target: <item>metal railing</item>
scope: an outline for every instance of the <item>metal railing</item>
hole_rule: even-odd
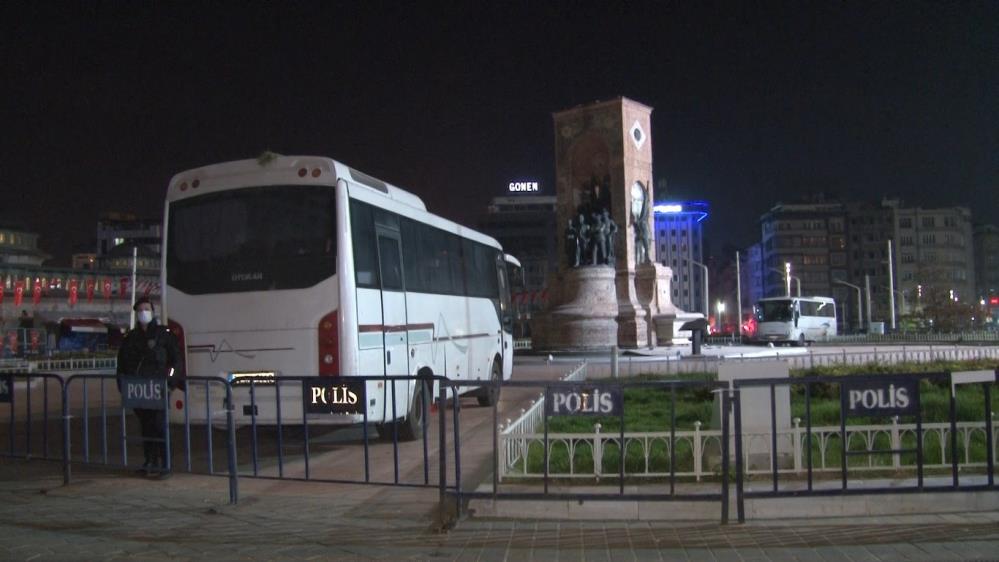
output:
[[[110,374],[77,374],[66,377],[45,373],[0,373],[0,413],[6,407],[6,431],[0,431],[0,457],[54,460],[63,463],[64,483],[71,482],[73,465],[93,465],[122,470],[139,469],[144,441],[165,447],[163,472],[184,472],[228,477],[231,503],[237,503],[239,477],[440,488],[442,501],[447,491],[460,483],[460,469],[456,465],[453,479],[448,478],[447,404],[453,406],[453,459],[460,457],[457,386],[441,376],[369,376],[349,377],[357,384],[377,381],[384,392],[389,419],[403,420],[404,413],[416,407],[402,387],[414,382],[424,390],[412,394],[422,397],[420,419],[414,444],[407,444],[406,454],[412,454],[415,444],[422,444],[422,474],[414,478],[400,473],[403,439],[398,422],[382,423],[378,437],[391,443],[393,463],[374,466],[370,449],[377,443],[365,406],[354,421],[361,434],[331,448],[328,429],[344,426],[325,425],[323,416],[305,413],[306,383],[321,386],[338,382],[323,377],[284,377],[266,384],[251,380],[245,384],[216,377],[186,377],[176,390],[162,393],[162,438],[140,438],[137,418],[128,412],[117,384],[124,380]],[[345,445],[363,446],[363,463],[346,470],[326,470],[316,464],[316,457]],[[438,459],[430,458],[431,404],[437,404]],[[436,482],[430,477],[434,471],[441,475]],[[271,415],[258,421],[266,410]]]
[[[651,360],[636,356],[628,356],[620,358],[619,375],[623,377],[638,375],[653,375],[672,376],[698,373],[717,374],[719,365],[726,363],[782,360],[788,362],[791,369],[808,369],[824,366],[849,365],[887,365],[913,362],[922,363],[945,361],[999,360],[999,346],[978,346],[974,347],[952,346],[931,346],[927,349],[911,349],[907,346],[888,346],[863,352],[853,351],[824,351],[813,349],[794,349],[786,351],[775,351],[774,355],[758,356],[668,356]],[[600,378],[613,376],[610,363],[589,363],[590,378]]]

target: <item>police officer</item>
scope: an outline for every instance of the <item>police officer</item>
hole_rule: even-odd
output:
[[[153,314],[153,306],[148,297],[140,297],[133,308],[136,313],[137,326],[128,333],[119,349],[117,359],[117,371],[119,392],[122,387],[120,378],[132,376],[166,378],[171,389],[177,386],[182,373],[177,372],[179,365],[179,352],[175,336],[165,328],[157,324]],[[167,467],[164,428],[166,411],[136,408],[134,411],[140,423],[145,461],[140,472],[147,475],[163,478],[169,477],[170,473]]]

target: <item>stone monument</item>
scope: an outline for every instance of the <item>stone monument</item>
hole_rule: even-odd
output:
[[[655,263],[652,175],[651,108],[624,97],[565,110],[554,114],[557,206],[557,223],[566,229],[558,234],[560,265],[549,281],[549,307],[535,317],[532,329],[535,350],[606,349],[615,345],[625,348],[649,347],[672,341],[676,311],[670,300],[671,269]]]

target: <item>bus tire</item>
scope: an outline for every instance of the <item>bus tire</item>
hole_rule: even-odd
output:
[[[499,360],[494,360],[492,366],[490,380],[495,384],[483,387],[482,393],[477,398],[478,404],[483,407],[490,407],[495,405],[499,402],[500,388],[498,385],[502,380],[501,364]]]
[[[426,391],[427,382],[422,380],[415,380],[415,387],[411,404],[406,416],[403,420],[396,422],[397,433],[399,441],[413,441],[421,437],[423,432],[424,404],[424,398]],[[389,435],[391,435],[391,427],[388,427]]]

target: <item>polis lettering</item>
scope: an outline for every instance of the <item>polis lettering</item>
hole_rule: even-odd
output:
[[[366,382],[362,380],[340,380],[335,383],[330,383],[328,378],[315,377],[303,380],[303,405],[307,413],[314,414],[363,414],[366,397]]]
[[[886,416],[915,414],[918,409],[918,380],[894,379],[887,378],[876,382],[867,381],[860,383],[844,383],[846,414],[851,415]]]
[[[166,382],[163,378],[123,377],[122,382],[123,405],[127,408],[133,408],[161,410],[165,408],[164,402],[166,395]]]
[[[609,416],[620,415],[622,402],[620,389],[614,388],[553,388],[546,394],[546,415],[605,415]]]

